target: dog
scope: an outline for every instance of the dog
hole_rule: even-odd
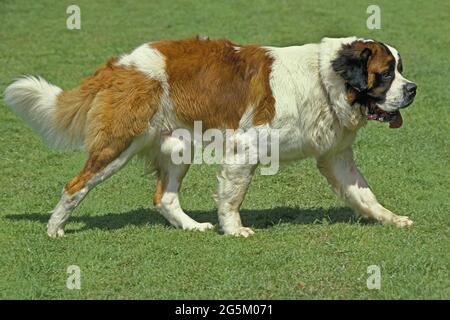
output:
[[[370,120],[388,123],[391,128],[399,128],[403,122],[400,110],[410,105],[415,98],[417,85],[402,76],[402,61],[397,49],[382,42],[354,37],[340,38],[324,38],[319,43],[285,47],[275,47],[237,44],[225,39],[210,39],[206,36],[174,41],[161,41],[144,44],[130,53],[111,59],[77,87],[66,92],[38,77],[26,76],[18,79],[6,88],[4,98],[7,105],[41,135],[50,147],[61,149],[84,149],[89,156],[82,170],[65,185],[60,201],[53,210],[47,226],[47,234],[52,237],[63,236],[65,225],[72,211],[94,187],[121,169],[134,155],[142,155],[157,174],[156,192],[153,199],[155,207],[173,226],[186,230],[207,230],[214,227],[209,223],[199,223],[188,216],[182,209],[179,202],[180,185],[189,167],[187,163],[175,164],[171,158],[171,153],[179,151],[180,141],[169,134],[180,127],[191,131],[195,121],[201,121],[204,129],[236,129],[264,128],[270,131],[279,130],[279,159],[285,161],[315,157],[318,168],[336,193],[361,216],[399,227],[411,226],[412,222],[408,217],[396,215],[380,204],[354,162],[352,147],[357,131]],[[220,228],[224,234],[248,237],[255,232],[241,223],[239,209],[258,163],[229,164],[224,161],[218,173],[218,186],[216,198]]]

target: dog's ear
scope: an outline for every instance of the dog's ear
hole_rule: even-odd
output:
[[[332,66],[335,72],[342,76],[346,83],[360,93],[368,89],[368,76],[367,71],[368,61],[372,53],[371,49],[367,47],[362,46],[357,42],[346,45],[338,52],[338,57],[332,61]]]

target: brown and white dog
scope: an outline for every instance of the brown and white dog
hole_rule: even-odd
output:
[[[351,147],[357,132],[369,119],[388,123],[394,129],[403,125],[400,110],[412,102],[416,93],[416,85],[402,76],[402,62],[396,49],[380,42],[352,37],[335,39],[325,38],[319,43],[280,48],[236,44],[226,40],[214,40],[198,38],[176,41],[161,41],[142,45],[129,54],[110,60],[79,86],[69,91],[64,91],[41,78],[24,77],[7,86],[4,96],[5,102],[53,147],[63,149],[85,149],[89,157],[82,171],[65,185],[61,199],[55,208],[48,223],[48,234],[53,237],[64,235],[64,226],[71,213],[92,188],[119,170],[136,154],[143,155],[159,174],[153,203],[160,213],[175,227],[190,230],[205,230],[214,227],[209,223],[197,223],[182,211],[178,196],[181,182],[190,164],[174,164],[169,156],[178,144],[161,133],[181,128],[191,130],[194,121],[202,121],[203,128],[234,129],[265,128],[269,130],[280,130],[279,151],[281,161],[314,157],[320,170],[335,191],[360,215],[388,224],[404,227],[413,224],[407,217],[395,215],[379,203],[354,163]],[[218,176],[217,202],[220,228],[226,234],[248,236],[254,233],[251,229],[243,226],[238,212],[257,164],[232,164],[223,163]]]

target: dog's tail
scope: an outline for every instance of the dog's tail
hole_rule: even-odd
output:
[[[18,79],[6,88],[4,95],[4,99],[6,103],[15,113],[26,121],[34,131],[41,135],[47,145],[53,148],[67,150],[83,148],[87,113],[90,107],[92,100],[80,94],[79,89],[65,92],[60,88],[51,84],[41,77],[25,76]]]

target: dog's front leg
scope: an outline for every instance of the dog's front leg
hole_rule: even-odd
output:
[[[395,215],[390,211],[382,206],[377,200],[375,196],[372,192],[368,184],[354,163],[352,150],[350,148],[340,153],[332,156],[320,158],[316,163],[321,173],[325,176],[335,192],[348,203],[349,206],[362,216],[368,218],[372,218],[384,224],[393,224],[399,227],[411,226],[412,222],[408,217]]]
[[[215,196],[218,209],[218,215],[220,227],[224,234],[247,237],[254,234],[253,230],[243,226],[240,218],[239,209],[243,201],[248,187],[251,181],[256,165],[246,164],[223,164],[217,176],[218,180],[218,189]]]

